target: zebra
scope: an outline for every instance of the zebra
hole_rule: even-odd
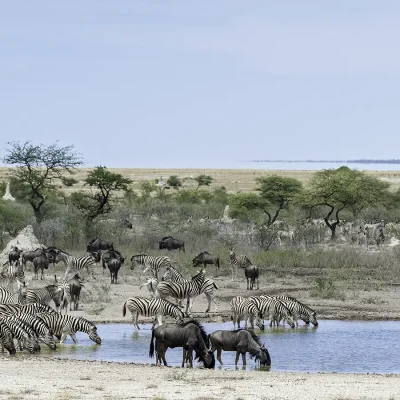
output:
[[[31,354],[37,351],[40,351],[40,347],[38,343],[38,339],[35,332],[29,325],[22,321],[17,318],[19,317],[8,315],[0,315],[0,324],[4,324],[11,330],[13,337],[17,339],[19,343],[20,351],[24,346]]]
[[[169,257],[165,256],[150,256],[143,254],[138,254],[131,257],[131,265],[130,269],[133,270],[136,264],[143,266],[146,266],[142,273],[146,273],[150,269],[154,277],[158,280],[158,274],[161,268],[166,268],[171,266],[171,261]]]
[[[16,354],[16,351],[13,338],[13,335],[11,331],[6,324],[2,324],[0,321],[0,341],[1,351],[4,352],[5,347],[8,351],[10,355],[15,354]]]
[[[146,286],[150,294],[150,298],[154,298],[157,289],[158,283],[158,279],[157,279],[153,277],[146,276],[146,282],[140,285],[139,288],[140,289],[144,286]]]
[[[178,300],[183,299],[187,299],[185,314],[188,315],[188,312],[192,311],[193,298],[199,295],[205,278],[205,274],[206,270],[202,269],[198,274],[193,277],[191,281],[187,281],[180,283],[168,281],[167,282],[163,281],[158,283],[156,294],[156,297],[165,298],[169,296]]]
[[[236,323],[239,330],[240,328],[240,321],[243,319],[245,322],[245,330],[248,326],[248,321],[250,321],[250,325],[253,330],[254,328],[254,322],[260,329],[264,329],[263,321],[261,321],[259,317],[260,315],[259,311],[255,308],[251,308],[249,299],[241,296],[237,296],[232,299],[230,303],[231,309],[231,318],[233,322],[234,330]]]
[[[31,303],[29,304],[0,304],[0,314],[5,313],[19,314],[20,313],[28,313],[32,315],[43,312],[47,313],[51,313],[58,314],[54,309],[47,305],[36,303]]]
[[[316,316],[316,312],[312,309],[299,301],[295,298],[290,296],[282,295],[284,296],[272,296],[275,298],[283,302],[286,306],[291,312],[293,316],[296,327],[298,326],[298,318],[302,319],[306,324],[312,323],[314,326],[318,326],[318,322]]]
[[[211,307],[211,301],[213,301],[216,307],[216,311],[218,309],[218,305],[214,297],[213,293],[214,289],[219,289],[212,278],[205,278],[203,283],[200,289],[200,294],[203,293],[205,294],[208,302],[208,306],[205,312],[209,312]],[[167,268],[163,276],[163,280],[170,280],[174,282],[180,283],[186,281],[181,274],[181,273],[171,266]]]
[[[237,280],[237,267],[244,268],[253,264],[252,263],[249,258],[245,255],[241,255],[237,258],[235,252],[235,247],[230,247],[229,250],[229,262],[231,266],[232,274],[232,281]]]
[[[40,319],[33,315],[26,313],[19,313],[17,316],[20,320],[30,325],[40,340],[47,345],[50,349],[54,350],[56,349],[56,345],[54,341],[53,335],[53,331]]]
[[[33,303],[48,304],[52,301],[54,302],[57,312],[61,304],[63,295],[62,288],[58,285],[48,285],[44,287],[36,289],[28,289],[26,296],[26,303]]]
[[[24,304],[26,303],[27,295],[27,288],[25,284],[26,283],[20,284],[18,280],[18,290],[17,292],[13,294],[7,289],[0,287],[0,304]]]
[[[65,280],[73,271],[73,273],[80,272],[84,269],[86,268],[89,274],[89,271],[94,279],[96,279],[95,275],[94,274],[94,268],[96,265],[96,261],[93,255],[89,254],[80,257],[68,256],[66,260],[68,267],[65,273]]]
[[[15,284],[23,284],[25,281],[25,275],[22,264],[17,260],[14,266],[9,261],[4,265],[2,270],[0,273],[0,282],[4,281],[6,287],[11,290],[14,290]]]
[[[177,306],[170,302],[163,299],[157,298],[150,299],[146,298],[138,297],[131,297],[124,303],[123,310],[123,316],[125,316],[127,307],[130,312],[131,311],[133,324],[137,330],[139,330],[138,319],[139,315],[148,316],[156,316],[156,321],[160,327],[162,324],[162,316],[168,315],[176,319],[177,323],[183,323],[184,318],[184,314],[182,310]]]
[[[55,336],[60,338],[60,343],[63,343],[68,335],[70,335],[74,343],[78,343],[76,336],[76,332],[80,331],[84,332],[88,334],[89,338],[97,344],[101,344],[101,339],[97,332],[97,328],[95,324],[82,317],[73,317],[71,316],[58,314],[38,313],[37,315],[49,328],[53,330]]]
[[[279,326],[279,321],[283,318],[287,321],[291,328],[295,327],[294,319],[292,314],[290,310],[286,306],[283,302],[271,296],[263,295],[259,297],[250,297],[252,306],[257,307],[259,312],[260,318],[264,319],[264,317],[268,312],[270,322],[270,326],[274,325]]]

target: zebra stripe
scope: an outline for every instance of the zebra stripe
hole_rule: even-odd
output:
[[[56,345],[54,341],[53,335],[53,331],[40,319],[30,314],[26,313],[19,313],[17,317],[22,321],[29,325],[33,329],[35,333],[41,341],[47,345],[50,349],[54,350],[56,349]]]
[[[7,313],[17,314],[22,313],[27,313],[32,315],[36,315],[38,313],[43,313],[43,312],[56,314],[57,313],[54,309],[47,305],[36,303],[31,303],[29,304],[0,304],[0,314]]]
[[[177,306],[168,301],[159,298],[155,298],[151,299],[139,297],[131,297],[124,303],[123,310],[123,316],[127,315],[126,314],[126,309],[128,308],[132,315],[132,320],[133,324],[137,330],[139,330],[138,319],[139,315],[146,316],[155,316],[158,323],[158,325],[162,325],[162,316],[168,315],[176,319],[178,323],[182,323],[184,318],[184,314],[182,310]]]
[[[49,285],[43,288],[33,289],[28,289],[26,296],[26,303],[37,303],[44,304],[48,305],[52,300],[54,302],[57,312],[59,308],[61,303],[63,293],[61,288],[57,285]]]
[[[8,265],[3,265],[3,269],[0,273],[0,282],[3,281],[5,286],[11,290],[14,290],[15,284],[19,285],[25,283],[25,275],[22,264],[18,260],[15,266],[9,263],[5,263]]]
[[[6,348],[9,352],[9,354],[15,354],[16,352],[12,333],[11,331],[6,324],[2,324],[0,320],[0,337],[2,352],[4,352],[4,348]]]
[[[163,281],[158,283],[157,292],[157,297],[164,298],[169,296],[173,298],[180,299],[188,299],[185,311],[186,315],[192,310],[192,306],[193,298],[199,295],[202,286],[204,282],[205,276],[205,271],[203,268],[197,275],[193,277],[191,281],[188,280],[180,283],[174,282],[167,282]]]
[[[316,312],[312,309],[299,301],[295,298],[290,296],[282,295],[284,296],[275,296],[273,297],[283,302],[293,315],[296,326],[298,326],[298,318],[302,319],[306,324],[312,323],[314,326],[318,326],[318,322],[316,316]]]
[[[0,317],[0,324],[4,324],[11,330],[12,336],[18,340],[20,344],[20,348],[22,351],[22,346],[27,349],[30,353],[34,353],[36,351],[40,351],[40,348],[36,334],[30,326],[14,316],[4,316],[4,315]]]
[[[213,294],[214,289],[219,289],[212,278],[205,278],[202,285],[201,284],[200,292],[205,294],[208,302],[208,306],[205,312],[209,312],[211,307],[211,301],[213,301],[216,306],[216,310],[218,309],[218,305],[214,297],[214,292]],[[181,283],[187,281],[181,274],[181,273],[171,266],[167,268],[163,276],[163,280],[169,280],[173,282]]]
[[[55,336],[60,337],[60,343],[63,343],[68,335],[70,335],[74,342],[77,343],[76,332],[81,331],[87,333],[90,339],[96,343],[101,345],[101,339],[97,332],[97,327],[91,322],[81,317],[74,317],[66,315],[62,315],[57,313],[55,314],[40,313],[36,315],[53,331]]]
[[[232,280],[236,280],[237,278],[237,269],[238,267],[242,268],[246,268],[248,266],[252,265],[252,263],[249,258],[245,255],[241,255],[237,258],[235,252],[235,247],[230,247],[229,250],[229,262],[231,266],[232,272]]]
[[[260,317],[263,318],[268,314],[270,322],[270,326],[274,325],[279,326],[279,321],[284,318],[289,324],[293,329],[295,326],[293,316],[291,312],[282,301],[278,300],[271,296],[264,295],[259,297],[252,297],[251,303],[259,310]]]
[[[87,255],[79,257],[74,257],[69,255],[66,260],[68,267],[65,274],[65,278],[66,278],[70,275],[68,274],[79,272],[86,268],[89,274],[89,271],[94,279],[95,279],[94,272],[94,267],[96,266],[96,262],[93,256],[91,255]]]
[[[231,311],[231,318],[233,322],[234,329],[236,329],[236,325],[237,323],[237,328],[240,329],[240,323],[241,319],[245,319],[245,314],[246,316],[248,312],[247,309],[247,298],[245,298],[241,296],[237,296],[232,299],[230,303]],[[247,318],[246,320],[246,327],[247,325]]]
[[[141,284],[139,287],[140,290],[143,286],[146,286],[150,294],[150,298],[154,298],[157,289],[158,283],[158,279],[157,279],[153,277],[146,277],[146,283]]]
[[[22,285],[18,284],[19,287],[17,293],[12,293],[7,289],[0,287],[0,304],[24,304],[26,303],[27,291],[25,284]]]
[[[158,280],[158,274],[161,268],[166,268],[172,265],[169,257],[165,256],[150,256],[143,254],[133,255],[131,258],[131,265],[132,263],[131,269],[134,269],[135,263],[145,267],[142,273],[146,273],[150,269],[154,277]]]

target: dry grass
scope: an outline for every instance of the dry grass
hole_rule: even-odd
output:
[[[311,178],[315,171],[309,170],[290,170],[234,169],[144,169],[122,168],[110,168],[110,171],[121,174],[133,180],[133,189],[139,189],[139,183],[143,181],[153,181],[162,177],[166,181],[170,175],[176,175],[182,180],[184,180],[183,186],[186,188],[196,188],[196,182],[186,178],[192,178],[201,174],[209,175],[215,179],[210,187],[218,187],[223,186],[230,192],[246,192],[253,191],[256,187],[256,178],[264,176],[277,175],[295,178],[306,184]],[[396,189],[400,187],[400,171],[367,171],[368,174],[391,183],[393,188]],[[92,170],[89,168],[79,168],[73,177],[80,182],[68,188],[63,188],[66,193],[82,189],[83,182],[87,175]],[[7,178],[8,168],[0,167],[0,181],[4,181]]]

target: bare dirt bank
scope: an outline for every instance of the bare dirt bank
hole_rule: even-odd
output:
[[[317,373],[288,373],[268,371],[234,371],[172,368],[130,364],[63,360],[36,359],[32,356],[25,359],[2,358],[0,362],[2,367],[0,399],[56,399],[60,400],[75,399],[183,399],[187,400],[240,399],[277,399],[296,400],[303,399],[314,400],[393,399],[400,399],[400,375],[376,375]]]

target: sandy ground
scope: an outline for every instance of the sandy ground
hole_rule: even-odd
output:
[[[187,400],[242,399],[329,400],[378,399],[391,400],[400,399],[400,375],[371,375],[319,373],[315,374],[303,373],[289,373],[262,371],[235,371],[171,368],[139,365],[81,361],[34,359],[27,356],[26,359],[0,359],[1,370],[0,399],[56,399],[60,400],[77,399],[148,399],[157,400],[182,399]],[[17,378],[16,371],[22,372]]]

